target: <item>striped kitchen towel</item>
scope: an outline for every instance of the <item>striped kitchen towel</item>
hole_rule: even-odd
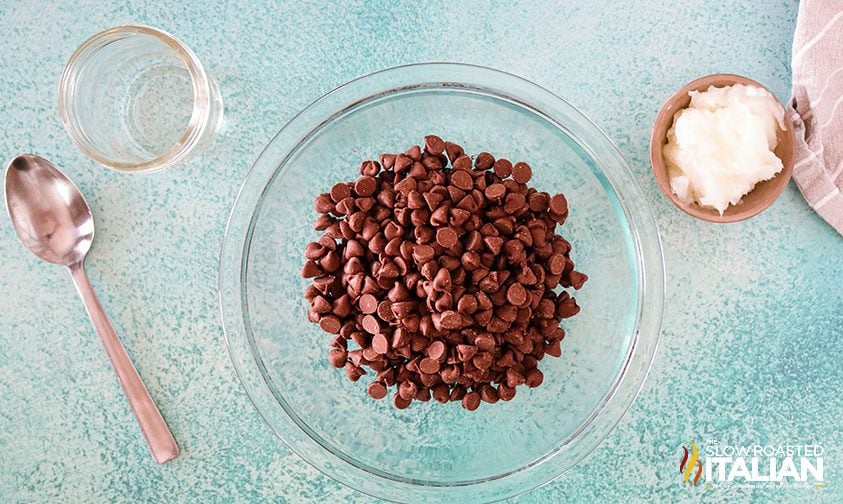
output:
[[[791,115],[796,131],[796,147],[793,177],[810,206],[843,235],[843,125],[843,2],[823,0],[801,0],[792,50],[792,85]]]

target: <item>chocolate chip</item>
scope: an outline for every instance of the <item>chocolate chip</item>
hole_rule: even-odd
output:
[[[453,171],[451,174],[451,183],[458,188],[464,190],[470,190],[473,186],[473,180],[470,174],[464,171]]]
[[[393,403],[396,408],[400,410],[406,409],[411,403],[413,399],[406,399],[397,394],[395,394],[393,398]]]
[[[540,318],[547,319],[553,317],[555,310],[555,306],[552,300],[544,298],[540,301],[536,309],[536,313]]]
[[[368,393],[372,398],[377,399],[383,399],[387,394],[387,389],[384,383],[378,381],[374,381],[368,385]]]
[[[385,322],[390,322],[396,318],[392,309],[392,303],[388,300],[382,300],[378,305],[377,310],[377,314],[379,318]]]
[[[474,366],[478,369],[483,370],[488,369],[492,365],[493,357],[490,352],[479,352],[473,357],[472,362]]]
[[[432,212],[438,208],[440,204],[444,199],[444,197],[442,194],[431,192],[426,192],[423,196],[429,208]]]
[[[336,368],[343,368],[347,361],[347,352],[342,349],[332,349],[329,353],[329,360],[332,366]]]
[[[486,187],[484,194],[488,198],[493,200],[497,200],[503,197],[506,192],[506,189],[504,185],[499,183],[495,183]]]
[[[509,160],[501,158],[495,161],[494,166],[494,172],[499,178],[504,179],[508,177],[512,174],[512,164]]]
[[[379,288],[375,280],[371,277],[368,276],[364,278],[362,290],[361,291],[363,294],[377,292]]]
[[[463,397],[461,403],[462,407],[470,411],[476,410],[479,406],[481,401],[480,396],[477,392],[469,392]]]
[[[438,157],[429,156],[431,157],[423,157],[422,164],[425,169],[430,170],[436,171],[440,170],[444,167],[442,160]],[[416,174],[414,169],[410,174],[412,176],[416,176],[421,177],[425,175],[420,171]]]
[[[427,402],[430,400],[431,396],[430,390],[426,387],[421,387],[414,396],[413,400],[417,400],[423,402]]]
[[[358,301],[358,305],[362,313],[369,314],[373,313],[377,310],[378,302],[377,298],[371,294],[363,294]]]
[[[447,249],[451,248],[456,244],[458,240],[458,236],[457,232],[447,226],[436,231],[436,240],[438,244]]]
[[[379,354],[386,354],[389,350],[389,341],[386,335],[382,333],[377,333],[372,339],[372,349]]]
[[[371,160],[367,160],[362,162],[359,170],[360,174],[364,176],[373,177],[377,175],[380,170],[380,164],[376,161]]]
[[[475,296],[471,294],[466,294],[460,298],[457,305],[457,309],[459,313],[467,315],[471,315],[476,312],[478,308],[478,304]]]
[[[450,390],[447,384],[443,383],[437,385],[432,388],[432,395],[435,400],[440,403],[448,403],[449,399]]]
[[[441,378],[444,382],[448,384],[452,384],[456,383],[459,378],[460,374],[459,367],[455,366],[449,366],[441,370],[440,374]]]
[[[380,163],[385,170],[391,170],[394,166],[396,156],[393,154],[382,154],[380,157]]]
[[[567,200],[563,194],[557,194],[550,198],[549,203],[549,207],[551,211],[557,214],[563,214],[567,213],[568,209],[568,205]]]
[[[490,236],[483,239],[483,241],[487,248],[492,254],[497,255],[499,254],[503,245],[504,240],[497,236]]]
[[[452,163],[459,157],[464,154],[464,149],[460,145],[453,143],[449,142],[445,142],[445,148],[447,156],[451,163]]]
[[[470,171],[472,166],[472,162],[470,157],[464,155],[461,156],[452,163],[452,166],[454,170],[466,171]]]
[[[441,154],[445,151],[445,142],[439,137],[435,135],[427,135],[424,139],[424,148],[426,152],[434,156],[437,156]]]
[[[332,304],[326,299],[321,295],[316,297],[311,301],[311,306],[315,313],[323,314],[332,311]]]
[[[458,384],[453,387],[450,394],[449,399],[451,401],[461,401],[466,394],[466,390],[464,386]]]
[[[380,324],[375,316],[371,315],[366,315],[363,319],[361,325],[365,331],[371,334],[375,334],[379,333],[381,329]]]
[[[430,374],[436,373],[440,367],[439,361],[431,358],[426,358],[421,360],[419,364],[419,368],[423,373]]]
[[[349,296],[346,294],[344,294],[337,298],[336,298],[332,306],[332,312],[340,319],[348,317],[351,313],[353,307],[352,307]]]
[[[410,344],[410,337],[407,332],[404,328],[396,328],[393,334],[392,347],[394,349],[404,347]]]
[[[322,257],[319,261],[320,267],[325,271],[330,273],[338,270],[340,266],[340,259],[335,251],[330,251]]]
[[[505,401],[509,401],[513,399],[516,395],[516,391],[514,387],[511,387],[503,383],[500,383],[497,390],[499,399]]]
[[[523,374],[521,374],[514,366],[507,369],[506,376],[507,386],[514,388],[525,383],[526,379]]]
[[[520,162],[514,165],[512,171],[512,179],[521,184],[525,184],[531,180],[532,174],[532,170],[528,163]]]
[[[405,399],[412,399],[418,391],[418,385],[413,381],[408,379],[400,382],[399,384],[398,391],[399,396]]]
[[[566,262],[565,257],[561,254],[553,254],[548,261],[548,268],[551,274],[558,275],[562,273],[564,269]]]
[[[306,261],[302,269],[301,276],[304,278],[311,278],[321,275],[322,271],[318,265],[313,261]]]
[[[451,217],[448,222],[453,226],[462,226],[471,216],[470,212],[462,209],[456,208],[451,208]]]
[[[331,212],[335,208],[335,203],[332,199],[330,194],[326,193],[322,193],[316,198],[314,206],[316,211],[321,214],[325,214]]]
[[[361,197],[366,197],[370,196],[374,194],[377,188],[377,181],[373,177],[369,176],[364,176],[357,180],[354,185],[354,189],[356,194]]]
[[[493,333],[503,333],[509,329],[509,324],[505,321],[499,317],[493,316],[487,324],[487,330]]]
[[[558,303],[557,306],[556,315],[562,318],[568,318],[573,316],[580,312],[580,308],[576,302],[575,298],[568,298]]]
[[[449,310],[441,313],[441,326],[446,329],[457,329],[461,327],[462,323],[462,317],[457,313],[453,311]]]
[[[413,248],[413,257],[417,264],[423,264],[429,262],[434,256],[435,251],[431,246],[425,245],[418,245]]]
[[[475,167],[479,170],[487,170],[493,166],[495,162],[495,159],[493,155],[487,152],[482,152],[477,155],[475,162]]]
[[[478,336],[474,341],[474,344],[479,348],[488,351],[493,351],[495,347],[495,340],[490,335],[486,334]]]
[[[355,199],[355,205],[363,212],[369,212],[374,206],[376,202],[374,198],[370,197],[363,197]],[[378,210],[387,210],[382,208]]]
[[[556,357],[561,357],[561,348],[560,343],[557,339],[547,344],[544,348],[544,352],[549,355]]]
[[[469,194],[463,197],[458,203],[457,208],[461,209],[473,214],[478,211],[478,206],[477,202],[473,196]]]
[[[499,399],[498,393],[496,389],[488,384],[486,384],[481,387],[480,392],[480,398],[485,402],[492,404],[497,403]]]
[[[549,196],[545,193],[534,193],[528,196],[528,202],[530,210],[534,212],[541,212],[547,210],[549,205]]]
[[[406,155],[416,162],[420,161],[422,156],[421,155],[421,150],[418,145],[414,145],[404,153]]]
[[[527,300],[527,292],[521,284],[517,283],[513,283],[508,289],[506,295],[508,301],[513,305],[518,306],[522,306]]]
[[[416,303],[412,301],[403,301],[399,302],[393,302],[391,306],[393,314],[397,319],[402,321],[412,314],[416,307]]]
[[[305,293],[305,297],[308,301],[312,301],[312,299],[319,295],[319,290],[311,284],[311,285],[306,288]]]
[[[394,162],[393,170],[397,173],[403,172],[409,168],[413,164],[413,160],[411,158],[404,155],[398,155],[395,159],[395,164]]]
[[[464,268],[469,271],[474,271],[481,265],[481,259],[478,253],[471,251],[469,251],[464,253],[461,257],[461,263]]]
[[[330,197],[336,204],[352,195],[347,183],[337,183],[331,188],[330,193]]]
[[[433,282],[433,288],[437,291],[441,292],[445,291],[450,290],[451,286],[451,276],[449,271],[445,268],[441,268],[434,277]]]
[[[360,366],[352,364],[350,361],[345,364],[345,369],[348,377],[351,381],[355,382],[359,380],[359,378],[366,374],[365,372]]]
[[[588,279],[587,275],[576,271],[572,271],[569,275],[570,280],[571,284],[574,289],[579,290]]]
[[[431,359],[440,360],[445,356],[446,350],[444,343],[441,341],[433,341],[427,348],[427,354]]]
[[[525,199],[523,194],[517,193],[511,193],[506,196],[505,204],[504,208],[506,212],[510,214],[519,213],[527,206]]]
[[[537,387],[541,385],[543,381],[543,374],[540,370],[536,369],[531,369],[528,373],[526,377],[525,382],[528,387],[533,388]]]

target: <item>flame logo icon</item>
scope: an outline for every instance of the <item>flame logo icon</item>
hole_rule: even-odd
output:
[[[691,448],[690,452],[685,446],[682,446],[683,454],[679,467],[679,471],[683,476],[684,482],[687,483],[692,482],[694,486],[697,486],[703,471],[702,464],[700,460],[697,446],[691,441],[689,441]],[[697,469],[692,480],[690,476],[694,473],[694,469]]]

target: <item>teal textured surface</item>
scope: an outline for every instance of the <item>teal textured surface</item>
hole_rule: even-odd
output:
[[[97,224],[97,236],[86,267],[117,329],[182,448],[181,458],[155,466],[65,270],[40,262],[20,245],[6,217],[0,229],[0,425],[0,502],[138,502],[368,502],[372,499],[335,483],[306,464],[276,439],[251,406],[228,360],[217,310],[216,277],[219,248],[228,212],[248,167],[273,134],[307,103],[354,77],[397,64],[441,60],[481,64],[518,74],[564,97],[603,127],[627,157],[656,214],[664,245],[668,293],[661,344],[650,376],[636,403],[610,436],[586,460],[553,483],[517,498],[518,503],[717,500],[843,502],[843,435],[841,431],[843,372],[843,239],[807,206],[793,183],[769,210],[746,222],[729,225],[703,224],[678,211],[662,196],[649,170],[649,130],[662,101],[686,81],[711,72],[741,73],[766,85],[784,101],[789,95],[789,58],[797,1],[691,3],[674,1],[512,2],[394,2],[280,3],[271,7],[244,2],[180,2],[167,9],[158,2],[143,0],[108,6],[89,1],[59,3],[5,2],[0,7],[4,37],[0,38],[0,136],[5,159],[26,151],[43,155],[63,167],[89,199]],[[130,22],[161,27],[185,41],[219,81],[227,110],[222,133],[210,150],[185,166],[146,176],[123,175],[95,165],[76,150],[60,125],[56,102],[57,83],[66,59],[84,39],[103,28]],[[679,476],[677,450],[683,444],[717,439],[723,444],[823,444],[825,487],[686,487]]]

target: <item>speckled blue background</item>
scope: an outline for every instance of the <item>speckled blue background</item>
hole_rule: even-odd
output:
[[[312,100],[345,81],[377,69],[410,62],[449,60],[487,65],[519,74],[568,99],[603,127],[627,157],[656,214],[664,242],[668,296],[660,349],[642,395],[610,437],[579,466],[549,485],[518,498],[516,502],[738,500],[843,501],[843,402],[843,239],[809,209],[793,184],[770,210],[747,222],[730,225],[703,224],[677,211],[661,195],[648,169],[649,128],[662,101],[685,81],[710,72],[735,72],[763,82],[782,99],[788,98],[790,46],[797,1],[688,1],[495,2],[339,2],[335,3],[179,2],[164,8],[160,2],[144,0],[108,5],[98,2],[1,2],[0,16],[0,143],[5,159],[23,151],[39,153],[61,164],[88,197],[97,221],[97,237],[87,268],[128,350],[184,450],[181,457],[163,466],[154,465],[66,272],[27,254],[4,219],[0,236],[0,501],[135,502],[173,501],[210,502],[367,502],[371,500],[322,476],[282,445],[257,415],[240,387],[226,353],[216,305],[217,256],[229,208],[250,164],[275,131]],[[127,22],[147,23],[171,31],[189,44],[219,80],[226,105],[224,131],[212,149],[190,164],[149,176],[120,175],[97,166],[75,149],[59,123],[55,93],[64,61],[83,40],[101,29]],[[735,444],[819,442],[826,447],[826,488],[685,488],[677,473],[676,449],[682,442],[713,439]]]

